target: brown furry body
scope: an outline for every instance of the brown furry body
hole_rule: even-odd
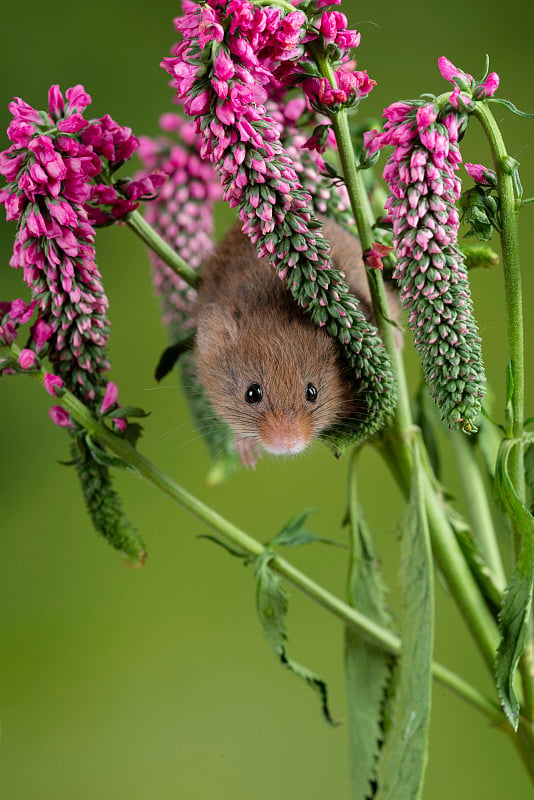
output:
[[[346,368],[341,357],[337,343],[299,308],[267,259],[258,259],[253,245],[237,224],[229,232],[203,267],[197,307],[197,332],[195,354],[198,377],[217,413],[235,431],[237,448],[244,463],[253,466],[261,448],[276,454],[300,453],[317,435],[355,413],[356,406]],[[358,241],[334,222],[325,219],[324,234],[331,244],[333,265],[344,271],[352,291],[359,298],[363,314],[372,319],[371,300]],[[246,402],[247,388],[258,384],[262,391],[261,401],[253,404]],[[309,385],[316,389],[316,399],[309,400]]]

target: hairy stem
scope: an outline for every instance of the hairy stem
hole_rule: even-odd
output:
[[[494,117],[486,103],[480,102],[476,104],[474,113],[480,122],[489,141],[498,181],[498,191],[500,203],[501,237],[506,323],[506,339],[507,355],[513,371],[513,385],[511,389],[511,400],[512,412],[511,417],[507,422],[507,437],[519,440],[509,457],[510,476],[520,499],[525,502],[524,454],[523,441],[525,367],[524,366],[524,335],[522,289],[519,254],[518,219],[518,205],[515,198],[513,179],[510,173],[509,160],[501,133]]]
[[[474,533],[477,539],[496,588],[502,593],[507,583],[487,496],[483,479],[477,463],[476,456],[473,446],[463,432],[453,431],[451,435],[461,483]]]
[[[128,215],[126,222],[130,229],[135,232],[144,243],[176,273],[180,277],[189,285],[194,288],[198,288],[201,279],[199,273],[194,270],[167,244],[144,218],[139,211],[135,210]]]
[[[506,426],[507,438],[515,439],[517,443],[510,453],[509,462],[509,475],[515,490],[522,503],[526,505],[526,490],[524,464],[524,398],[525,380],[522,282],[520,266],[518,221],[519,203],[515,196],[513,176],[513,169],[498,125],[486,102],[478,102],[473,112],[480,123],[489,142],[496,173],[500,208],[502,260],[503,266],[506,328],[506,343],[508,360],[511,366],[512,384],[509,388],[511,412],[507,413]],[[524,695],[524,713],[530,720],[534,720],[534,642],[531,620],[530,629],[531,633],[520,666]],[[521,533],[514,527],[516,558],[522,546]]]

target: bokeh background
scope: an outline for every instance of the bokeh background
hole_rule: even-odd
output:
[[[127,512],[146,540],[150,556],[144,569],[135,572],[120,566],[118,556],[91,530],[73,471],[57,463],[68,456],[67,437],[48,420],[49,397],[24,378],[7,378],[0,387],[0,721],[0,792],[10,800],[112,799],[145,800],[267,800],[343,798],[348,796],[346,727],[328,728],[310,691],[275,662],[256,621],[252,572],[201,538],[202,526],[131,474],[116,477]],[[150,409],[141,450],[198,496],[262,541],[273,536],[294,511],[314,505],[313,530],[341,540],[347,462],[336,462],[321,445],[297,461],[265,459],[255,473],[239,473],[223,489],[206,489],[207,454],[191,424],[174,377],[155,387],[153,365],[167,342],[151,287],[145,249],[125,227],[98,233],[98,259],[110,300],[112,378],[119,384],[122,402]],[[176,38],[171,20],[181,12],[177,2],[129,0],[45,3],[28,0],[4,7],[0,71],[0,124],[4,132],[9,120],[7,104],[16,95],[43,109],[49,85],[83,83],[93,97],[92,116],[109,114],[138,133],[156,134],[158,115],[172,107],[172,93],[159,63]],[[500,94],[532,112],[532,8],[520,1],[432,4],[416,0],[410,4],[343,4],[351,25],[362,32],[358,61],[378,82],[364,113],[377,116],[389,102],[447,88],[437,70],[437,57],[444,54],[470,73],[481,75],[486,52],[502,80]],[[510,742],[461,701],[435,685],[430,759],[424,797],[429,800],[526,798],[532,794]],[[334,716],[344,718],[342,629],[338,621],[291,591],[289,653],[328,679]],[[362,462],[361,493],[395,603],[398,542],[395,526],[403,502],[376,455],[369,451]],[[498,416],[502,411],[504,370],[502,280],[499,269],[473,274],[473,289]],[[438,582],[436,657],[490,692],[490,680],[449,597]],[[345,593],[345,551],[318,546],[290,554],[296,563],[337,594]],[[510,153],[521,162],[526,195],[534,193],[534,123],[497,110]],[[26,296],[20,275],[7,266],[15,227],[2,216],[0,231],[0,298]],[[527,342],[533,338],[528,312],[534,281],[531,268],[534,208],[522,212],[522,251],[526,294]],[[465,159],[489,162],[488,150],[474,122],[465,143]],[[450,461],[444,469],[453,492],[460,491]],[[218,217],[218,236],[229,222],[225,210]]]

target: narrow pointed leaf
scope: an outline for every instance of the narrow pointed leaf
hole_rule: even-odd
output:
[[[277,546],[287,546],[294,547],[317,542],[339,547],[345,547],[342,543],[313,533],[303,527],[308,517],[313,513],[315,513],[315,509],[306,509],[294,515],[283,527],[283,528],[266,546],[271,549]]]
[[[493,97],[487,99],[487,102],[495,103],[504,107],[509,110],[516,115],[525,118],[534,118],[534,114],[530,114],[525,112],[520,111],[512,102],[502,98],[497,98]]]
[[[195,332],[188,331],[176,342],[165,349],[161,355],[155,371],[155,379],[159,382],[168,374],[169,374],[181,356],[186,352],[193,348]]]
[[[375,784],[377,763],[384,736],[384,715],[388,685],[393,665],[392,657],[375,646],[352,628],[346,627],[345,632],[345,661],[348,709],[351,800],[364,800],[369,797]],[[391,621],[385,603],[385,590],[370,533],[357,503],[355,482],[352,480],[352,490],[349,505],[349,518],[351,538],[351,554],[349,580],[349,601],[351,605],[377,623],[389,628]]]
[[[286,649],[287,632],[286,625],[288,606],[288,594],[279,576],[270,568],[269,563],[274,557],[273,553],[267,551],[255,560],[256,590],[256,601],[258,614],[267,640],[272,650],[284,666],[307,683],[319,697],[323,715],[329,724],[336,725],[329,711],[327,686],[324,680],[305,667],[295,662],[288,657]]]
[[[433,571],[427,518],[422,485],[422,473],[417,452],[415,450],[414,475],[409,506],[401,522],[402,544],[401,576],[403,597],[402,622],[402,644],[393,724],[385,744],[378,775],[378,790],[375,800],[419,800],[422,795],[423,783],[427,760],[431,699],[431,670],[433,643]]]

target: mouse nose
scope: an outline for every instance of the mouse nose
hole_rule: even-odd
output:
[[[277,455],[287,455],[301,453],[306,447],[307,443],[301,436],[289,434],[282,434],[272,436],[267,440],[263,440],[262,444],[265,450],[270,453]]]
[[[264,449],[268,452],[277,455],[288,455],[300,453],[306,448],[310,440],[310,432],[305,424],[300,424],[298,419],[293,415],[280,418],[272,418],[266,421],[259,431],[261,443]]]

